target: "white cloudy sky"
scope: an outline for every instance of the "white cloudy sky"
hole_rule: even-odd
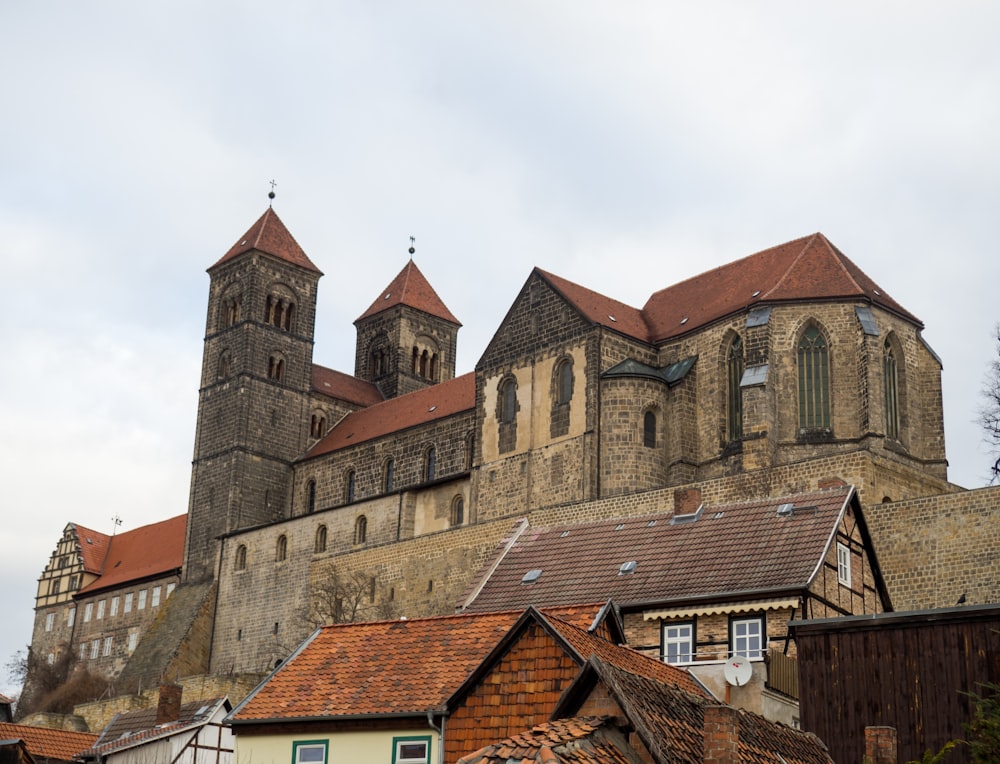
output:
[[[35,579],[68,520],[109,532],[118,514],[125,530],[186,511],[208,280],[205,272],[265,209],[269,180],[278,180],[276,210],[322,271],[315,361],[352,372],[355,319],[405,263],[409,235],[417,237],[417,263],[461,321],[459,371],[469,371],[534,264],[639,307],[653,290],[727,261],[820,230],[926,325],[925,337],[943,359],[950,477],[966,487],[984,484],[989,461],[974,421],[999,311],[994,298],[1000,265],[993,243],[1000,200],[1000,5],[983,2],[853,2],[819,5],[796,2],[257,2],[95,2],[0,3],[0,280],[6,301],[0,315],[5,373],[0,378],[0,464],[3,498],[0,661],[29,641]]]

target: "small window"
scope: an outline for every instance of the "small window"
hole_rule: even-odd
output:
[[[246,569],[247,557],[247,550],[246,546],[241,544],[237,549],[234,562],[234,570],[241,571]]]
[[[414,738],[393,738],[393,745],[394,749],[393,756],[393,764],[429,764],[430,756],[430,736]]]
[[[464,496],[457,496],[453,499],[450,514],[450,526],[459,526],[463,524],[464,520]]]
[[[45,631],[50,632],[53,630],[54,626],[55,615],[52,611],[46,615],[45,622]]]
[[[730,651],[732,656],[741,655],[752,660],[761,659],[763,655],[764,643],[764,621],[762,615],[748,618],[733,618],[730,623],[731,637]]]
[[[51,581],[51,595],[57,595],[60,593],[61,585],[61,578],[57,578]]]
[[[355,531],[354,544],[365,544],[367,537],[367,519],[365,515],[359,515],[356,520],[355,525]]]
[[[228,350],[224,350],[220,355],[218,363],[217,378],[221,380],[228,378],[231,372],[231,355]]]
[[[169,597],[175,589],[176,585],[175,583],[168,583],[166,589],[166,597],[169,598]]]
[[[668,663],[673,664],[691,663],[695,658],[694,639],[694,624],[690,622],[679,622],[677,623],[664,623],[662,628],[663,650],[663,660]]]
[[[282,297],[278,295],[269,295],[266,300],[265,307],[265,323],[287,331],[291,330],[294,306],[290,299]]]
[[[356,474],[354,470],[350,470],[347,474],[346,485],[346,500],[348,504],[355,500],[356,484]]]
[[[557,370],[557,405],[568,405],[572,399],[573,391],[573,372],[571,360],[564,360],[559,363]]]
[[[115,596],[111,598],[110,611],[110,616],[113,617],[117,615],[119,610],[120,604],[120,596]]]
[[[127,613],[131,612],[133,603],[134,596],[132,592],[128,592],[125,596],[123,608],[123,612]]]
[[[508,378],[502,382],[500,392],[501,407],[500,422],[508,424],[515,421],[517,410],[517,387],[516,380],[512,378]]]
[[[283,534],[278,537],[276,545],[276,561],[279,562],[285,561],[287,557],[287,537]]]
[[[851,553],[848,546],[838,541],[837,546],[838,578],[838,582],[842,585],[849,587],[851,586]]]
[[[80,648],[80,653],[79,657],[81,661],[86,659],[87,655],[87,643],[81,643]]]
[[[111,654],[113,641],[113,637],[108,636],[104,638],[102,656],[105,657],[109,657]]]
[[[436,462],[436,450],[432,445],[427,451],[425,455],[424,476],[426,482],[433,481],[435,476]]]
[[[76,611],[76,607],[70,607],[67,611],[67,627],[73,627],[75,622]]]
[[[147,590],[144,589],[139,591],[138,598],[137,609],[142,610],[145,608],[147,599]]]
[[[280,381],[283,379],[284,367],[284,359],[277,355],[271,355],[269,358],[267,376],[268,379],[276,381]]]
[[[91,621],[93,612],[93,602],[89,602],[85,604],[84,615],[83,621],[86,623]]]
[[[100,600],[97,604],[97,610],[96,617],[98,620],[103,619],[105,613],[106,605],[106,600]]]
[[[292,743],[292,764],[326,764],[327,760],[327,741],[303,741]]]
[[[385,463],[383,473],[383,489],[386,494],[393,490],[394,480],[394,461],[390,458]]]
[[[315,511],[316,499],[316,484],[315,480],[310,480],[307,485],[307,513],[311,514]]]
[[[94,659],[98,658],[100,651],[100,639],[96,639],[91,642],[91,647],[90,658]]]
[[[128,645],[127,649],[129,654],[132,654],[135,650],[137,646],[138,638],[138,630],[131,630],[128,635]]]
[[[650,448],[655,448],[657,439],[656,434],[657,427],[656,414],[652,411],[648,411],[644,414],[643,427],[643,442],[645,447]]]
[[[314,549],[314,553],[321,553],[326,551],[327,543],[327,529],[325,525],[320,525],[317,529],[315,538]]]
[[[160,603],[161,597],[161,586],[155,586],[152,590],[151,603],[151,607],[158,607]]]

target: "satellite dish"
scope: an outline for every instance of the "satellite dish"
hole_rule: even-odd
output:
[[[752,667],[749,659],[744,656],[736,655],[729,658],[724,668],[724,678],[729,685],[736,686],[742,686],[747,684],[752,676]]]

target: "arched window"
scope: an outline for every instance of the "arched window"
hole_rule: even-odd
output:
[[[830,380],[828,347],[824,336],[816,326],[810,325],[803,333],[799,342],[797,354],[798,366],[799,422],[800,431],[828,430],[830,426]]]
[[[384,346],[381,346],[371,349],[370,360],[370,364],[371,376],[376,377],[381,376],[389,372],[388,363],[388,354]]]
[[[225,379],[229,377],[231,370],[231,355],[229,350],[224,350],[220,355],[218,364],[217,377],[219,379]]]
[[[883,365],[886,415],[886,436],[894,440],[899,440],[900,434],[900,418],[898,372],[898,365],[896,356],[889,339],[887,338],[884,345],[883,358]]]
[[[355,500],[356,474],[354,470],[349,470],[347,474],[346,485],[346,500],[349,504]]]
[[[234,570],[241,571],[246,569],[247,559],[247,550],[246,546],[241,544],[237,548],[234,561]]]
[[[291,330],[294,308],[294,304],[290,298],[286,296],[275,294],[271,294],[266,298],[265,307],[265,323],[287,331]]]
[[[466,436],[465,445],[465,470],[471,470],[473,466],[474,460],[475,435],[472,431]]]
[[[736,336],[730,344],[727,355],[727,397],[726,401],[727,419],[726,433],[728,442],[734,442],[743,437],[743,419],[741,382],[744,370],[743,345],[741,337]]]
[[[270,380],[280,381],[283,379],[284,365],[284,360],[279,354],[274,354],[269,357],[267,376]]]
[[[314,438],[318,438],[322,437],[326,430],[326,419],[324,413],[321,411],[317,411],[311,415],[310,432],[310,436]]]
[[[383,476],[383,490],[386,494],[393,490],[394,480],[394,461],[390,458],[385,462]]]
[[[276,545],[276,553],[275,558],[277,562],[285,561],[287,557],[287,537],[283,534],[278,537]]]
[[[516,381],[513,377],[505,379],[501,384],[500,393],[500,419],[501,423],[509,424],[515,421],[517,410],[517,386]]]
[[[434,446],[430,446],[425,453],[424,468],[424,478],[426,482],[434,481],[436,465],[436,451]]]
[[[311,514],[315,511],[316,497],[316,484],[315,480],[309,480],[307,486],[307,512]]]
[[[452,502],[450,516],[450,526],[458,526],[463,524],[464,520],[464,497],[460,495],[454,498]]]
[[[321,553],[326,551],[327,543],[327,529],[325,525],[319,525],[316,531],[314,546],[314,553]]]
[[[657,423],[656,412],[649,410],[645,412],[643,420],[643,442],[645,447],[650,448],[655,448],[657,441]]]
[[[242,297],[238,290],[238,287],[232,287],[222,298],[219,305],[219,319],[220,329],[230,328],[240,321],[241,317],[241,303]]]
[[[573,391],[573,375],[572,362],[568,359],[564,359],[558,364],[556,374],[556,382],[557,386],[556,395],[556,403],[559,405],[568,405],[572,399]]]
[[[354,543],[357,545],[365,543],[367,538],[367,519],[365,515],[360,515],[356,518],[355,525]]]

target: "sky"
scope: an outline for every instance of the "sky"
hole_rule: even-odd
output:
[[[6,373],[0,376],[0,473],[2,482],[0,663],[29,643],[36,581],[68,521],[111,534],[115,515],[122,531],[186,512],[209,281],[206,272],[266,209],[273,179],[276,211],[324,276],[320,283],[314,362],[353,373],[354,322],[405,264],[412,235],[416,263],[460,322],[458,372],[470,371],[535,265],[639,308],[657,289],[768,247],[820,231],[925,325],[924,337],[942,360],[949,478],[969,488],[987,484],[990,459],[976,420],[987,365],[996,355],[998,257],[993,243],[1000,200],[1000,4],[981,2],[600,2],[585,0],[542,2],[301,2],[66,2],[0,4],[0,279],[5,301],[0,317]]]

